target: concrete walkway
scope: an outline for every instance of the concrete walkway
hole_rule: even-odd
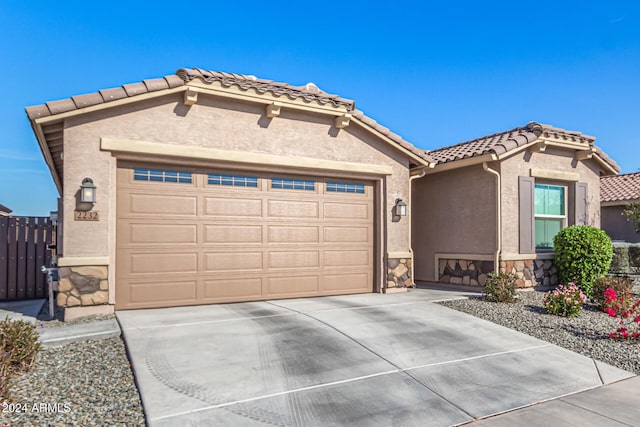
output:
[[[432,303],[452,296],[450,292],[416,289],[404,294],[374,294],[117,312],[150,426],[191,425],[372,425],[441,426],[460,425],[508,412],[482,422],[498,422],[503,417],[517,417],[516,409],[559,398],[554,404],[570,405],[568,395],[592,389],[586,396],[599,391],[600,386],[634,376],[629,373],[517,332]],[[571,410],[581,415],[586,409],[575,404]],[[545,410],[551,402],[530,407]]]
[[[12,320],[19,320],[36,325],[36,330],[40,336],[39,341],[45,346],[57,346],[80,340],[108,338],[121,335],[120,327],[115,319],[103,320],[97,320],[85,323],[79,323],[50,327],[38,327],[39,321],[37,317],[45,301],[42,298],[37,300],[13,301],[0,303],[0,320],[4,320],[7,317]]]
[[[525,426],[533,427],[568,426],[582,427],[589,426],[640,426],[640,377],[636,377],[580,393],[542,403],[473,423],[473,427],[502,427]]]
[[[0,320],[4,320],[7,317],[12,320],[21,320],[32,324],[36,324],[38,315],[45,301],[44,299],[37,299],[33,300],[16,301],[4,302],[0,302]]]

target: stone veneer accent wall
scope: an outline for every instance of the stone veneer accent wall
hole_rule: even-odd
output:
[[[387,283],[387,288],[392,288],[413,286],[411,275],[412,267],[412,259],[408,258],[388,258]]]
[[[77,267],[63,267],[59,269],[59,277],[57,301],[58,305],[62,307],[91,306],[104,304],[108,304],[108,293],[107,266],[79,266]]]
[[[475,286],[483,286],[486,282],[488,273],[492,272],[494,268],[493,261],[466,260],[464,259],[439,259],[438,268],[439,266],[439,282],[445,283]]]
[[[552,259],[544,260],[529,260],[501,261],[499,265],[500,271],[510,273],[516,275],[516,285],[520,288],[539,286],[555,286],[559,284],[559,279],[557,269]],[[484,286],[486,282],[488,273],[494,270],[494,265],[493,261],[486,261],[455,259],[439,259],[439,282],[445,283],[475,286]]]
[[[557,267],[556,267],[553,259],[549,259],[545,260],[534,260],[534,273],[538,286],[557,286],[560,282]]]

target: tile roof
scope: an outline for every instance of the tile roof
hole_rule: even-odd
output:
[[[536,123],[532,122],[525,126],[510,130],[486,136],[454,145],[429,151],[429,154],[434,158],[437,163],[444,163],[487,154],[494,154],[498,155],[534,141],[542,134],[542,127]]]
[[[633,173],[611,176],[604,176],[600,178],[600,198],[601,202],[629,201],[637,199],[640,199],[640,172]]]
[[[469,141],[450,146],[428,151],[429,155],[439,164],[490,154],[500,155],[507,152],[535,141],[541,137],[551,138],[562,141],[585,144],[594,148],[597,155],[616,170],[620,170],[616,163],[610,158],[598,147],[594,145],[595,138],[576,131],[571,131],[533,122],[531,122],[524,126],[482,137]]]
[[[316,101],[322,104],[330,103],[335,106],[344,106],[347,111],[355,110],[355,102],[338,96],[326,93],[312,83],[301,86],[295,86],[270,80],[260,79],[254,76],[211,71],[195,68],[179,68],[175,75],[169,75],[162,78],[150,79],[135,83],[126,84],[116,88],[106,89],[96,92],[72,97],[26,108],[27,114],[31,120],[49,116],[138,95],[172,88],[184,85],[195,79],[199,79],[207,83],[219,82],[225,87],[236,86],[245,91],[252,88],[262,95],[269,92],[276,96],[287,96],[291,99],[301,98],[308,102]]]
[[[269,92],[276,96],[287,96],[292,99],[301,98],[309,102],[316,101],[322,104],[332,103],[335,106],[342,106],[346,107],[347,111],[352,111],[355,107],[354,101],[324,92],[313,83],[308,83],[302,86],[293,86],[286,83],[276,82],[270,80],[260,79],[251,75],[236,74],[205,70],[197,68],[181,68],[176,73],[183,81],[188,82],[197,78],[207,83],[218,82],[225,87],[236,86],[242,90],[255,89],[258,93],[263,94]]]
[[[0,205],[0,212],[3,212],[9,214],[13,211],[12,210],[5,206],[1,204]]]
[[[169,89],[184,85],[186,82],[176,75],[170,75],[162,78],[144,80],[141,82],[130,84],[126,84],[119,87],[101,90],[97,92],[75,96],[63,100],[51,101],[41,105],[31,106],[26,108],[27,116],[32,120],[42,117],[50,116],[70,111],[84,108],[146,93]]]
[[[314,101],[323,104],[330,104],[337,107],[342,107],[354,117],[382,134],[420,158],[428,162],[432,161],[431,157],[423,150],[417,148],[396,134],[367,116],[361,111],[355,109],[355,101],[347,99],[325,92],[312,83],[301,86],[295,86],[284,83],[261,79],[250,75],[236,74],[205,70],[198,68],[179,68],[174,75],[169,75],[162,78],[144,80],[138,83],[126,84],[116,88],[106,89],[95,92],[25,108],[30,120],[50,116],[139,95],[186,85],[195,79],[208,83],[218,82],[224,87],[235,86],[244,91],[252,89],[261,94],[269,92],[276,97],[286,96],[292,99],[302,99],[308,102]]]

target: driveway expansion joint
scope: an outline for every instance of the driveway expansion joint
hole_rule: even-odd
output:
[[[575,404],[575,403],[567,401],[563,398],[559,399],[562,403],[573,406],[573,407],[586,411],[595,415],[609,419],[613,421],[631,427],[635,427],[622,421],[611,417],[602,413],[594,411],[590,408]]]

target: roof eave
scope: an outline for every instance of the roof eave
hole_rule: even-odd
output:
[[[50,173],[58,191],[59,195],[62,195],[63,188],[62,184],[62,180],[57,171],[54,164],[52,155],[48,145],[42,129],[42,125],[38,123],[34,120],[30,120],[31,126],[35,134],[38,145],[44,158]]]

